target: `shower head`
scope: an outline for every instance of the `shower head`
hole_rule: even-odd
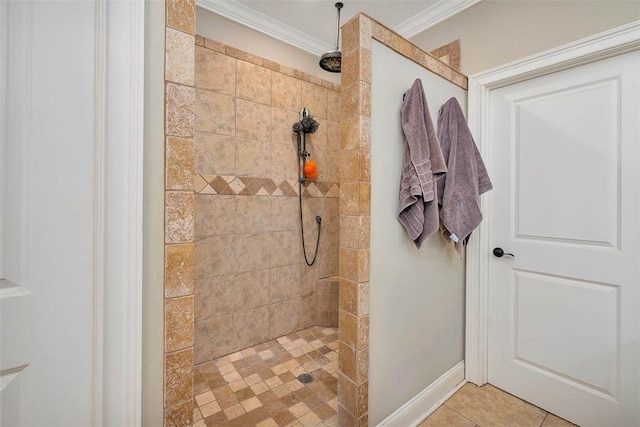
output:
[[[338,1],[335,5],[337,11],[337,17],[336,40],[336,45],[335,50],[326,53],[322,55],[319,64],[322,69],[329,72],[337,73],[341,72],[341,60],[342,56],[339,47],[340,25],[340,11],[344,4]]]
[[[341,60],[342,56],[340,50],[336,50],[334,51],[330,51],[322,55],[319,64],[322,69],[329,72],[337,73],[341,73]]]

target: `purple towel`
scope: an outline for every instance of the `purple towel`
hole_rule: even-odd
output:
[[[405,94],[404,102],[401,109],[402,127],[405,136],[403,166],[399,197],[399,220],[416,246],[420,248],[424,240],[438,229],[439,225],[437,200],[435,182],[445,174],[447,170],[446,165],[429,112],[425,94],[420,79],[416,79],[412,86]]]
[[[467,124],[459,103],[455,98],[451,98],[440,108],[438,118],[438,136],[447,164],[448,171],[445,178],[437,182],[437,191],[438,201],[441,206],[440,211],[441,229],[444,237],[455,242],[456,251],[462,256],[463,246],[471,232],[480,224],[482,217],[480,209],[479,196],[493,188],[485,167]]]

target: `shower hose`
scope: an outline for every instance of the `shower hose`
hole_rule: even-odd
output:
[[[303,215],[302,202],[302,183],[306,180],[301,169],[301,164],[306,160],[306,153],[302,153],[299,157],[298,162],[298,177],[299,175],[298,183],[299,189],[298,193],[299,199],[299,211],[301,230],[302,247],[305,261],[308,266],[312,266],[315,262],[317,257],[319,246],[320,235],[322,218],[318,215],[314,218],[318,226],[316,243],[313,257],[310,262],[308,258],[305,244]],[[301,136],[298,132],[298,147],[302,145],[300,140]]]

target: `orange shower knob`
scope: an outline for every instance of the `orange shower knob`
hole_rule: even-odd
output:
[[[318,178],[319,174],[317,170],[317,163],[312,160],[308,160],[304,168],[305,177],[308,179],[313,179]]]

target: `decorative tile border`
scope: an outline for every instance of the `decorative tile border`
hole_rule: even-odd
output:
[[[420,48],[381,23],[365,14],[360,14],[366,23],[362,30],[366,30],[361,35],[367,39],[361,47],[370,49],[370,39],[372,38],[380,42],[416,63],[442,77],[454,84],[466,90],[468,89],[468,78],[451,65],[424,51]],[[351,19],[359,19],[357,16]]]
[[[460,39],[456,40],[429,52],[429,54],[437,58],[443,62],[447,64],[456,70],[460,72],[461,62],[461,43]]]
[[[211,175],[195,174],[193,177],[193,186],[195,194],[226,195],[267,196],[297,196],[299,192],[297,180],[275,180],[268,178],[247,177],[223,175]],[[340,188],[339,183],[333,182],[324,182],[308,181],[303,184],[303,196],[314,197],[336,198],[340,196]]]

